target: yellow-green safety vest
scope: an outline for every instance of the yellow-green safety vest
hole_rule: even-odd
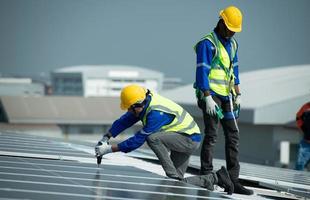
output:
[[[143,119],[142,122],[144,126],[147,122],[147,116],[150,111],[155,110],[160,111],[171,114],[175,116],[174,120],[169,124],[162,126],[160,131],[169,132],[178,132],[187,133],[185,134],[191,135],[195,133],[200,134],[200,130],[198,126],[190,114],[181,107],[181,106],[170,100],[157,94],[155,94],[151,93],[151,100],[142,119]]]
[[[214,32],[211,32],[211,33],[203,37],[200,41],[202,41],[206,39],[208,40],[214,45],[215,49],[215,53],[213,57],[211,65],[211,69],[208,77],[209,81],[210,89],[216,93],[221,95],[224,96],[228,96],[232,90],[234,95],[235,94],[234,85],[234,81],[235,77],[233,73],[233,63],[232,63],[236,54],[237,48],[237,43],[235,39],[231,37],[230,43],[231,41],[231,55],[229,56],[225,48],[219,40]],[[194,48],[196,52],[196,49],[197,43]]]

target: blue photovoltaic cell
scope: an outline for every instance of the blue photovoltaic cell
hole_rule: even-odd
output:
[[[83,199],[229,199],[222,193],[216,193],[208,191],[205,189],[186,184],[182,182],[166,178],[158,175],[135,167],[112,165],[104,165],[108,160],[102,159],[102,164],[98,169],[97,164],[83,163],[72,160],[48,159],[44,157],[48,155],[76,156],[93,158],[93,155],[77,151],[56,141],[47,138],[20,134],[8,133],[0,133],[1,146],[0,153],[0,198],[29,199],[72,199],[76,200]],[[37,154],[41,155],[41,157],[32,158],[28,156],[18,156],[22,153]],[[17,151],[14,151],[14,147],[19,147]],[[8,151],[12,154],[8,156]],[[26,150],[22,151],[23,147]]]

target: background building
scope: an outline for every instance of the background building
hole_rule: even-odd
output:
[[[161,91],[164,77],[163,73],[138,67],[133,66],[111,65],[102,65],[98,66],[90,65],[84,66],[77,66],[67,67],[56,70],[51,73],[51,78],[53,90],[54,95],[79,96],[83,96],[87,97],[94,96],[119,96],[121,89],[125,86],[129,84],[138,84],[145,87],[157,92]]]
[[[183,83],[181,78],[175,77],[165,77],[163,83],[163,90],[168,90],[176,88],[181,86],[185,84]]]
[[[32,79],[28,78],[23,78],[5,77],[0,77],[0,96],[14,96],[33,95],[44,95],[45,91],[44,84],[36,82],[33,82]]]

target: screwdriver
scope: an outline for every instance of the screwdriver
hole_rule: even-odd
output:
[[[103,156],[98,156],[97,158],[97,162],[98,168],[101,163],[102,157]]]

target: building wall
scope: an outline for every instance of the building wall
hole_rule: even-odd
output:
[[[114,79],[106,78],[87,78],[85,81],[85,91],[84,96],[119,96],[121,91],[124,86],[131,84],[137,84],[149,89],[157,92],[160,88],[160,81],[154,78],[154,79],[139,79],[117,78],[112,78]]]
[[[123,69],[125,70],[111,70],[107,73],[100,73],[99,70],[97,74],[95,73],[89,74],[82,72],[65,72],[67,73],[59,72],[54,72],[51,74],[52,78],[52,83],[53,87],[54,95],[79,96],[91,97],[92,96],[119,96],[122,88],[129,84],[137,84],[156,92],[159,92],[162,88],[163,80],[163,76],[156,76],[144,75],[138,71]]]
[[[0,95],[3,96],[15,96],[34,95],[39,95],[41,96],[45,94],[44,84],[34,83],[24,83],[26,84],[20,83],[1,83],[0,86]]]
[[[273,139],[273,126],[260,125],[256,125],[243,123],[239,123],[240,135],[240,160],[246,162],[258,164],[264,164],[273,166],[278,156],[277,157],[278,152],[276,150]]]
[[[82,96],[83,94],[83,83],[82,74],[78,73],[52,73],[52,80],[53,94],[56,95],[76,96]]]
[[[276,166],[286,166],[290,168],[294,168],[297,156],[298,146],[299,143],[302,138],[302,135],[297,128],[292,128],[275,126],[274,129],[273,139],[277,147],[278,153],[279,156],[280,154],[280,144],[282,141],[285,142],[289,142],[289,147],[288,151],[283,153],[288,154],[289,159],[289,163],[281,163],[279,157],[278,162],[275,163]],[[288,149],[284,149],[284,151],[285,151]]]

